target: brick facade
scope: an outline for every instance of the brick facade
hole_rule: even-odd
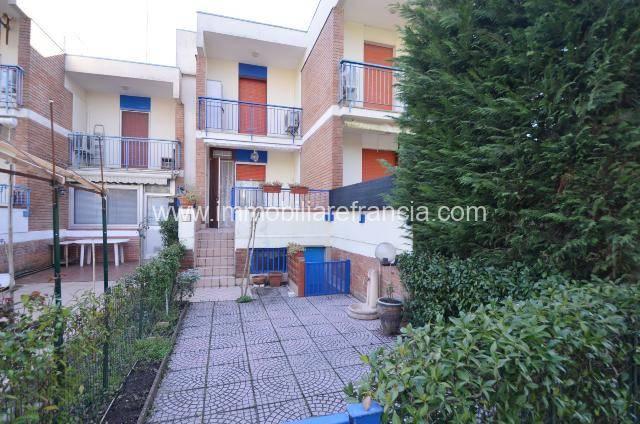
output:
[[[208,158],[208,150],[205,145],[203,139],[200,138],[196,140],[196,154],[195,173],[196,189],[199,195],[199,205],[203,207],[208,206],[207,199],[207,190],[208,186],[207,179],[208,174],[207,169],[209,163]],[[198,98],[206,95],[207,60],[202,49],[198,48],[196,59],[196,111],[199,115],[198,104]]]
[[[296,285],[297,289],[297,293],[300,297],[304,296],[305,292],[305,260],[303,252],[300,252],[295,255],[287,255],[287,264],[288,280],[292,282]]]
[[[332,260],[351,260],[351,280],[350,284],[351,290],[351,294],[362,301],[366,300],[366,287],[365,283],[367,279],[369,269],[379,269],[379,264],[376,258],[369,257],[332,247],[329,252]],[[394,290],[393,296],[397,298],[406,298],[406,292],[400,280],[400,276],[396,266],[382,267],[379,297],[387,296],[386,289],[389,280],[390,280]]]
[[[244,275],[244,268],[247,255],[247,249],[235,249],[235,278],[242,278]]]
[[[17,274],[27,271],[42,269],[51,265],[51,249],[49,246],[49,240],[37,240],[19,243],[14,243],[14,267]],[[4,246],[0,246],[1,251],[0,258],[0,273],[8,273],[8,264],[7,257]]]
[[[305,142],[302,147],[300,157],[300,163],[301,183],[317,189],[332,189],[342,186],[343,176],[343,123],[341,117],[334,117],[329,120],[308,139]]]

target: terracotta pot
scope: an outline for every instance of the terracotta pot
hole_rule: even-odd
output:
[[[269,285],[272,287],[280,287],[281,283],[282,283],[283,273],[281,272],[270,272],[269,275]]]
[[[262,274],[258,275],[255,275],[251,277],[252,279],[252,283],[255,285],[261,285],[265,284],[267,280],[267,276]]]
[[[399,333],[402,318],[403,304],[400,300],[392,298],[379,298],[377,302],[377,311],[380,318],[382,334],[387,335],[394,335]]]
[[[191,201],[185,196],[181,196],[177,199],[179,199],[180,205],[182,207],[188,208],[189,207],[194,207],[195,205],[195,201]]]
[[[280,193],[282,188],[281,186],[273,185],[263,185],[262,187],[263,193]]]
[[[304,195],[308,194],[309,190],[309,188],[304,186],[297,186],[291,188],[291,193],[297,195]]]

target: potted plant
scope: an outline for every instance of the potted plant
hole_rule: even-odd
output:
[[[289,186],[291,193],[295,195],[304,195],[308,194],[309,190],[309,187],[301,184],[299,183],[290,183]]]
[[[198,199],[198,194],[194,191],[187,189],[179,196],[179,199],[181,207],[193,207],[195,206]]]
[[[263,193],[280,193],[282,188],[282,183],[278,182],[279,181],[275,181],[273,182],[266,182],[261,185],[261,187],[263,191]]]
[[[294,258],[304,253],[304,246],[301,245],[296,243],[289,243],[287,246],[287,255],[293,258]]]
[[[267,276],[263,274],[256,274],[258,275],[254,275],[251,277],[253,285],[263,285],[265,284],[267,280]]]
[[[390,283],[386,287],[387,297],[382,297],[377,300],[377,310],[381,325],[381,329],[384,335],[394,335],[399,333],[403,309],[403,302],[400,300],[393,297],[394,290],[392,284]]]
[[[272,287],[280,287],[283,277],[283,273],[278,271],[271,271],[273,272],[269,272],[268,276],[269,284]]]

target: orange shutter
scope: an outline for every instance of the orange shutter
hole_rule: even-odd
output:
[[[123,141],[121,148],[121,166],[124,168],[147,168],[148,164],[148,143],[144,140],[137,140],[137,138],[147,139],[149,135],[149,114],[144,112],[126,111],[122,111],[121,134]],[[127,139],[127,137],[135,137],[132,139]]]
[[[236,164],[236,181],[255,181],[264,182],[266,175],[266,165]]]
[[[364,96],[365,108],[384,110],[391,110],[393,102],[393,75],[391,70],[372,67],[365,67],[363,71],[364,73]],[[392,65],[393,53],[393,48],[373,44],[365,43],[364,48],[364,62],[388,67]]]
[[[240,104],[239,109],[239,132],[247,134],[266,135],[267,131],[267,111],[266,107],[267,97],[267,82],[264,80],[260,80],[245,78],[239,78],[239,102],[256,103],[254,104]]]
[[[381,159],[393,166],[397,166],[397,153],[394,151],[387,151],[368,149],[362,149],[362,182],[384,177],[390,174],[386,166],[381,163]]]

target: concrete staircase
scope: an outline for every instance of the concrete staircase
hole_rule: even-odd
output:
[[[235,262],[234,239],[234,233],[232,228],[223,228],[221,229],[202,229],[196,232],[195,249],[195,266],[202,276],[196,287],[228,287],[235,286]]]

